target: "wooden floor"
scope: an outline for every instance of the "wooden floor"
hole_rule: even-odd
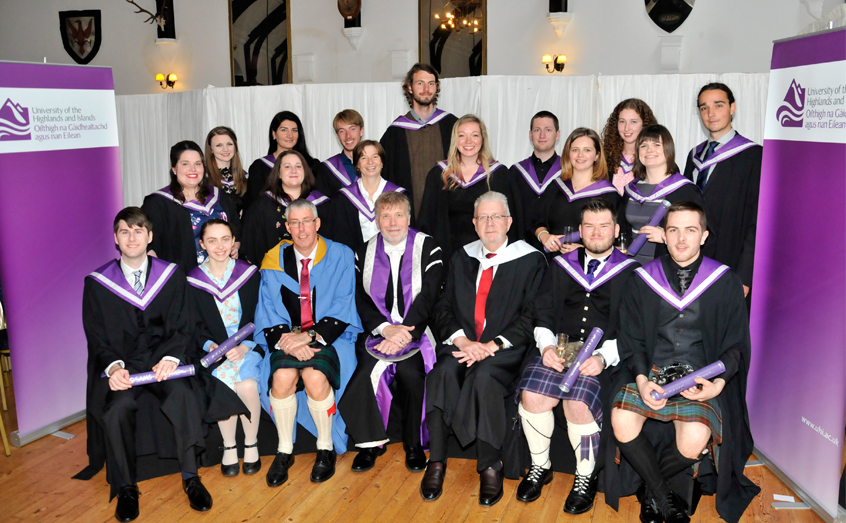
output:
[[[573,482],[573,475],[557,474],[538,501],[528,504],[515,500],[516,481],[506,480],[504,498],[491,509],[478,506],[478,477],[473,460],[450,460],[443,497],[434,502],[423,502],[418,492],[421,474],[411,474],[404,468],[404,453],[400,444],[394,444],[378,460],[375,468],[365,473],[352,473],[349,469],[354,454],[348,453],[338,458],[336,475],[324,484],[312,484],[308,479],[314,460],[314,454],[297,456],[288,481],[274,490],[265,485],[264,475],[273,457],[263,457],[263,469],[258,475],[228,478],[221,475],[218,467],[200,470],[203,481],[214,498],[212,511],[199,513],[190,509],[177,474],[140,483],[140,522],[236,522],[259,521],[314,522],[442,522],[618,522],[635,523],[639,521],[639,506],[634,497],[622,499],[619,513],[606,506],[600,493],[594,508],[586,514],[575,516],[564,513],[562,507]],[[71,480],[71,476],[87,465],[85,424],[83,420],[63,430],[77,436],[69,441],[50,435],[19,449],[13,448],[11,457],[0,456],[0,521],[112,522],[116,503],[108,503],[109,489],[103,471],[90,481]],[[764,466],[747,467],[746,475],[763,489],[742,518],[741,522],[822,522],[811,510],[776,510],[772,508],[773,494],[794,495],[791,491]],[[692,522],[718,521],[713,497],[703,497]],[[15,430],[14,398],[9,387],[10,411],[2,413],[7,431]]]

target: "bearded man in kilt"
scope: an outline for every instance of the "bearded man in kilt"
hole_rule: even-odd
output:
[[[701,255],[700,250],[708,235],[704,210],[693,202],[677,202],[668,209],[663,235],[669,253],[635,270],[621,304],[619,350],[623,362],[610,420],[620,455],[609,451],[606,455],[605,501],[616,510],[619,496],[631,494],[641,481],[641,522],[685,523],[690,520],[688,503],[669,487],[679,474],[694,478],[705,493],[716,493],[716,512],[727,522],[736,522],[760,489],[742,474],[753,445],[745,399],[750,353],[748,317],[740,278],[726,266]],[[669,368],[697,370],[721,360],[726,370],[710,380],[696,377],[696,385],[671,398],[655,399],[651,393],[665,390],[655,382],[670,374]]]
[[[281,486],[288,478],[288,469],[294,461],[293,447],[296,422],[316,436],[317,455],[311,475],[311,482],[324,482],[335,474],[336,453],[346,452],[347,438],[344,421],[336,412],[336,398],[340,400],[356,366],[354,343],[362,328],[356,311],[354,254],[348,247],[319,236],[320,221],[315,204],[299,198],[286,207],[286,226],[293,239],[281,242],[266,254],[261,269],[261,283],[255,319],[255,340],[264,348],[266,356],[262,363],[261,398],[263,407],[273,415],[279,437],[278,451],[265,479],[270,487]]]
[[[629,277],[640,264],[612,246],[619,233],[614,207],[606,199],[594,198],[588,201],[582,212],[580,232],[584,247],[555,258],[543,279],[536,304],[534,337],[541,354],[533,359],[524,371],[520,386],[522,391],[519,412],[531,455],[532,466],[516,490],[519,501],[532,502],[540,497],[543,486],[552,480],[550,446],[555,423],[553,411],[560,402],[567,425],[567,432],[576,455],[576,475],[574,485],[565,503],[564,512],[580,514],[591,509],[596,494],[599,469],[596,465],[601,442],[607,441],[610,425],[602,422],[610,412],[610,398],[607,393],[610,386],[610,369],[619,363],[616,341],[619,319],[619,305]],[[559,387],[565,375],[564,360],[556,354],[557,334],[567,334],[571,341],[584,341],[594,327],[602,329],[605,333],[593,356],[581,365],[579,378],[572,389],[565,393]]]

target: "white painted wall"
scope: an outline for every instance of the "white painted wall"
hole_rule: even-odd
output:
[[[229,58],[229,20],[227,0],[178,0],[174,2],[176,28],[178,44],[155,44],[156,26],[142,23],[147,15],[135,14],[136,8],[122,0],[0,0],[0,60],[42,62],[46,56],[47,63],[76,64],[62,47],[58,11],[101,9],[103,40],[99,52],[89,65],[112,66],[117,94],[149,94],[163,92],[158,83],[154,81],[156,73],[177,74],[176,92],[204,88],[209,85],[231,86]],[[135,0],[139,5],[154,12],[156,3],[152,0]]]

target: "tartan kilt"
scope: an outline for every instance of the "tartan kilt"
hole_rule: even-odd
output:
[[[304,361],[300,361],[295,357],[287,354],[280,350],[273,351],[270,356],[270,361],[271,377],[277,369],[299,369],[312,368],[323,373],[327,379],[332,388],[336,390],[340,389],[341,384],[340,369],[340,362],[337,354],[333,346],[329,345],[322,347],[310,360]],[[304,390],[304,384],[301,376],[297,384],[297,392]]]
[[[703,402],[689,400],[679,395],[668,398],[665,407],[658,411],[653,410],[644,403],[635,383],[629,383],[615,397],[613,408],[631,411],[651,419],[666,422],[676,420],[684,422],[697,422],[707,425],[711,432],[711,442],[709,446],[715,463],[718,463],[720,446],[722,442],[722,420],[720,408],[715,399],[711,399]]]
[[[579,376],[572,389],[567,393],[558,388],[565,375],[543,365],[541,356],[536,356],[525,368],[519,386],[519,390],[524,390],[546,396],[566,400],[582,402],[588,407],[597,424],[601,427],[603,419],[600,382],[595,376]]]

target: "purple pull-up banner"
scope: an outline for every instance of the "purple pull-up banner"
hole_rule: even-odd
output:
[[[116,113],[111,68],[0,62],[0,257],[0,268],[14,376],[18,431],[12,434],[12,443],[20,446],[83,417],[85,406],[87,348],[81,320],[83,282],[85,275],[116,256],[112,227],[114,217],[122,206],[122,197]]]
[[[800,488],[816,510],[826,513],[829,521],[836,516],[846,420],[846,30],[838,29],[774,43],[767,104],[751,311],[752,357],[747,396],[751,427],[758,453]]]

